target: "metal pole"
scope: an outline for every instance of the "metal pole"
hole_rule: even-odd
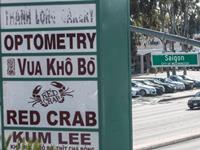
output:
[[[167,33],[165,32],[161,32],[153,30],[140,27],[138,27],[130,25],[130,28],[132,32],[137,32],[148,35],[155,36],[161,39],[162,40],[166,40],[175,41],[186,44],[195,46],[200,47],[200,41],[184,37],[172,34]]]

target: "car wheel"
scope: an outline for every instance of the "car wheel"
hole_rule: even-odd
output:
[[[192,111],[193,107],[192,106],[189,107]]]
[[[146,95],[146,91],[144,90],[140,90],[140,94],[141,96],[145,96]]]

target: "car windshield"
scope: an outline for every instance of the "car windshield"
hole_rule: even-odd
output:
[[[164,80],[168,82],[173,82],[171,79],[167,78]]]
[[[131,85],[135,87],[137,85],[135,83],[131,83]]]
[[[162,82],[165,82],[165,79],[159,78],[161,79],[155,79]]]
[[[195,97],[200,97],[200,92],[199,92],[195,94]]]
[[[182,81],[184,79],[182,77],[178,76],[176,76],[176,78]]]
[[[154,79],[156,80],[152,80],[156,83],[161,84],[163,83],[161,81]]]
[[[186,80],[187,79],[192,80],[192,78],[188,76],[184,76]]]
[[[143,84],[139,82],[135,81],[133,81],[132,84],[134,83],[135,85],[142,86]]]
[[[152,84],[152,82],[146,80],[142,82],[144,82],[144,83],[148,84]]]
[[[172,76],[172,80],[179,81],[184,81],[182,80],[184,79],[179,76]]]

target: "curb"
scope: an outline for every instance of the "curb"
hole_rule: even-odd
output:
[[[174,100],[178,99],[183,98],[193,97],[194,95],[193,93],[192,95],[180,96],[181,97],[168,98],[159,100],[156,102],[162,102]]]
[[[198,138],[200,138],[200,132],[199,134],[193,135],[187,137],[183,137],[183,138],[170,141],[164,143],[156,144],[151,146],[147,146],[142,148],[138,148],[134,150],[150,150],[163,147],[179,143],[187,141]]]

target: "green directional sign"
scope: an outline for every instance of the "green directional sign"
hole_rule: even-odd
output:
[[[152,66],[155,67],[162,67],[179,66],[198,66],[199,64],[199,54],[197,53],[165,53],[163,54],[152,54],[151,58]]]

